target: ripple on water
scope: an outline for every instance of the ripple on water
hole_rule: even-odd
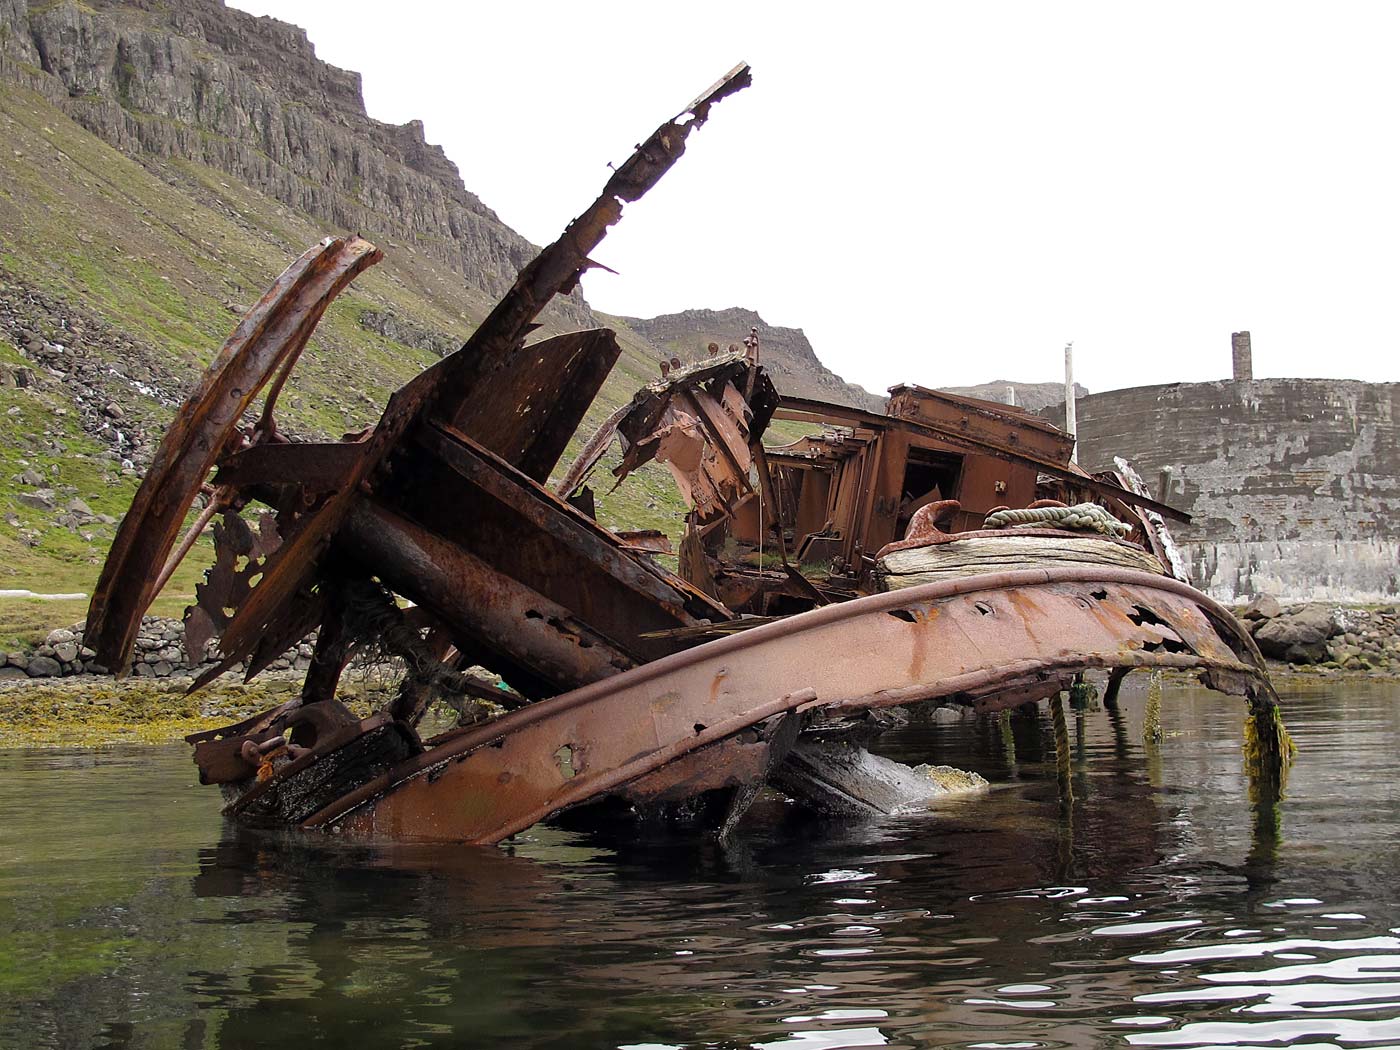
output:
[[[1238,754],[1238,704],[1181,690],[1164,705],[1171,738],[1149,763],[1137,743],[1140,714],[1131,695],[1117,724],[1103,711],[1074,720],[1084,743],[1072,823],[1060,820],[1043,723],[1015,718],[1016,772],[1007,770],[999,732],[974,720],[909,729],[896,743],[911,757],[973,768],[1006,785],[964,808],[872,825],[798,821],[778,810],[725,845],[634,842],[535,828],[506,850],[408,849],[352,852],[292,847],[230,832],[219,820],[217,795],[197,788],[185,750],[0,758],[0,956],[26,960],[20,974],[0,968],[0,1045],[198,1045],[210,1050],[309,1043],[308,1019],[325,1045],[585,1047],[661,1050],[947,1046],[983,1050],[1109,1046],[1351,1048],[1400,1043],[1400,909],[1387,888],[1399,884],[1400,779],[1392,774],[1400,711],[1395,692],[1290,698],[1290,723],[1303,749],[1275,824],[1251,812]]]

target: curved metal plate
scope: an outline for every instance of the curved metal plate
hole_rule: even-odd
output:
[[[244,411],[275,372],[301,352],[327,306],[361,271],[382,259],[382,253],[367,240],[328,238],[305,253],[283,272],[239,325],[199,381],[168,430],[116,536],[93,595],[88,614],[87,638],[99,661],[120,674],[125,668],[143,615],[153,599],[162,566],[175,545],[183,521]]]
[[[960,695],[991,709],[1022,701],[1019,692],[998,704],[997,690],[1090,667],[1164,667],[1232,672],[1261,691],[1269,689],[1262,661],[1247,634],[1220,605],[1175,580],[1130,570],[1059,568],[1015,571],[931,584],[828,606],[697,647],[518,711],[449,740],[312,816],[305,826],[330,826],[351,837],[486,843],[498,841],[565,807],[605,792],[784,709],[853,709]]]

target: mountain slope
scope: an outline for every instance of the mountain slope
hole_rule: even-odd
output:
[[[437,146],[426,143],[421,121],[395,126],[368,118],[362,100],[359,75],[320,61],[302,28],[226,8],[220,0],[98,0],[52,3],[0,0],[0,49],[16,64],[37,74],[30,81],[80,125],[129,155],[192,161],[227,173],[287,206],[340,229],[357,231],[389,248],[404,248],[433,257],[461,273],[482,306],[500,297],[535,250],[463,186],[457,168]],[[574,326],[591,325],[594,318],[578,293],[555,309]]]

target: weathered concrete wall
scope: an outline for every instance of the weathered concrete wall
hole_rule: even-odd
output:
[[[1170,470],[1167,500],[1196,516],[1192,526],[1173,526],[1197,585],[1224,601],[1270,592],[1289,601],[1387,602],[1400,594],[1400,444],[1397,440],[1395,401],[1400,385],[1328,380],[1274,379],[1142,387],[1095,394],[1077,400],[1080,464],[1090,470],[1112,468],[1114,455],[1126,457],[1154,489],[1164,469]],[[1046,409],[1045,416],[1062,424],[1063,409]]]

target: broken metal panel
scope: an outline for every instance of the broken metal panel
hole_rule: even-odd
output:
[[[527,346],[493,378],[490,393],[467,402],[457,413],[453,428],[470,436],[539,483],[545,481],[559,460],[621,352],[615,333],[608,328],[568,333]]]
[[[126,668],[143,613],[155,598],[154,586],[174,545],[186,514],[218,459],[236,434],[237,425],[257,394],[279,368],[291,367],[329,304],[361,271],[381,260],[383,254],[369,242],[355,238],[329,238],[302,255],[273,284],[224,345],[167,431],[119,529],[93,594],[88,616],[88,642],[97,652],[97,659],[120,673]]]
[[[220,635],[231,618],[225,610],[237,608],[251,591],[255,579],[262,571],[266,560],[281,543],[273,514],[263,513],[258,516],[258,530],[254,530],[238,512],[228,511],[214,525],[213,534],[215,559],[205,578],[195,589],[196,603],[186,610],[184,621],[186,650],[193,659],[205,652],[208,642]]]
[[[649,384],[636,394],[631,403],[610,417],[594,434],[559,486],[559,493],[569,495],[583,483],[605,453],[615,435],[621,441],[624,456],[612,472],[619,481],[653,458],[667,463],[689,504],[701,508],[705,518],[722,509],[724,503],[751,492],[748,470],[752,457],[750,449],[760,441],[777,403],[777,395],[765,373],[756,370],[743,354],[725,354],[669,371],[662,379]]]
[[[773,770],[786,758],[797,738],[803,718],[795,712],[776,716],[715,743],[688,753],[667,764],[624,785],[615,793],[633,804],[644,806],[694,799],[702,793],[764,785]]]
[[[448,359],[437,414],[470,434],[471,399],[490,392],[490,380],[518,354],[528,327],[556,294],[568,294],[594,262],[588,257],[622,215],[624,202],[635,202],[653,186],[684,153],[687,136],[707,120],[712,105],[750,85],[752,72],[743,62],[682,112],[656,129],[612,175],[598,198],[568,225],[564,233],[523,268],[510,289],[459,352]]]
[[[669,537],[658,529],[644,529],[642,530],[616,530],[615,534],[626,549],[671,555],[675,553]]]

